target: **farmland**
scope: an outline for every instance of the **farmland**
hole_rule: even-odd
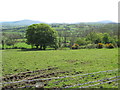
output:
[[[89,82],[91,81],[94,84],[101,82],[105,82],[107,81],[114,80],[114,78],[117,78],[118,74],[116,69],[118,69],[118,50],[117,48],[111,49],[107,49],[103,48],[105,49],[88,49],[68,50],[49,50],[43,51],[38,50],[34,51],[23,51],[19,49],[10,49],[2,50],[2,63],[3,79],[3,83],[7,82],[11,82],[25,80],[30,80],[46,78],[60,77],[69,76],[75,76],[76,77],[69,77],[56,79],[42,80],[41,82],[39,81],[35,81],[27,83],[23,82],[19,84],[18,83],[10,84],[5,84],[4,87],[10,86],[17,87],[22,87],[27,86],[36,87],[34,86],[38,83],[42,83],[44,88],[64,88],[70,86],[72,86],[69,88],[75,88],[91,85],[91,83],[85,84],[84,84],[80,86],[77,84]],[[105,83],[101,85],[91,86],[91,88],[117,88],[117,81],[113,81],[115,82],[111,82]],[[101,72],[101,73],[98,71],[106,71],[108,70],[112,70],[114,71],[106,72]],[[88,74],[86,73],[92,73],[94,74]],[[98,72],[100,73],[95,73],[95,75],[94,72]],[[79,75],[84,75],[80,77]],[[78,75],[77,77],[74,75]],[[88,75],[85,75],[82,74],[86,74]]]
[[[118,49],[120,46],[120,42],[118,38],[118,31],[117,27],[118,27],[117,23],[88,23],[66,24],[68,23],[48,24],[41,23],[39,24],[33,24],[29,26],[23,25],[2,25],[3,29],[1,33],[2,35],[2,39],[0,43],[0,48],[2,52],[2,81],[3,89],[18,88],[55,88],[118,88],[119,75],[118,74]]]

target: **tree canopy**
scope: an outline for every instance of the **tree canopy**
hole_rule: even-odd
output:
[[[36,46],[37,49],[38,47],[39,45],[40,47],[40,49],[44,49],[45,50],[47,46],[49,46],[54,45],[52,46],[56,45],[57,39],[57,32],[47,24],[42,23],[40,24],[35,24],[28,26],[27,32],[26,33],[27,43],[33,45],[31,46]]]

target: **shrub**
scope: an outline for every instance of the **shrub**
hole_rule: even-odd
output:
[[[75,44],[70,48],[74,49],[78,49],[79,47],[79,45],[77,44]]]
[[[88,43],[83,39],[85,38],[81,38],[79,39],[75,42],[79,45],[86,45]]]
[[[102,43],[98,43],[97,48],[100,48],[98,49],[103,48],[103,44]]]
[[[85,49],[87,47],[85,46],[80,46],[79,49]]]
[[[56,50],[59,48],[58,44],[54,44],[54,45],[49,46],[53,48]]]
[[[86,48],[90,49],[97,48],[97,45],[95,44],[89,44],[85,46],[87,47]]]
[[[108,43],[104,46],[106,46],[106,48],[114,48],[114,45],[110,43]]]
[[[11,49],[18,49],[18,47],[14,47]]]

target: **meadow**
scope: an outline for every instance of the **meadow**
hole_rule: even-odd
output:
[[[38,87],[39,88],[118,88],[119,75],[118,74],[118,64],[119,66],[118,57],[118,49],[120,46],[120,42],[118,39],[118,23],[92,23],[94,22],[86,23],[61,23],[41,24],[43,23],[37,24],[35,23],[34,25],[30,24],[28,19],[29,24],[27,25],[22,23],[18,24],[10,23],[12,24],[2,24],[2,32],[0,32],[2,36],[2,40],[0,42],[0,50],[2,53],[2,82],[1,84],[3,89],[20,88],[29,88],[29,89]]]
[[[3,78],[3,82],[11,82],[23,80],[31,80],[45,78],[59,77],[75,75],[82,75],[88,73],[92,73],[102,71],[113,70],[112,72],[104,72],[96,74],[84,75],[84,77],[82,76],[61,78],[62,79],[54,79],[42,81],[42,83],[44,83],[43,87],[46,88],[63,88],[69,86],[73,87],[71,88],[81,87],[78,85],[77,87],[77,84],[81,83],[85,83],[89,81],[94,81],[92,82],[96,84],[98,82],[93,82],[96,80],[100,81],[98,80],[105,79],[103,82],[111,80],[114,80],[109,78],[117,76],[118,72],[114,70],[119,69],[118,68],[118,48],[111,49],[107,49],[103,48],[105,49],[88,49],[68,50],[48,50],[42,51],[38,50],[34,51],[23,51],[20,49],[10,49],[2,50],[2,68],[3,74],[2,72]],[[114,81],[116,82],[106,83],[101,85],[93,86],[95,88],[117,88],[117,81]],[[34,82],[32,83],[28,83],[27,82],[27,86],[31,86],[33,87],[39,82]],[[24,81],[24,85],[22,84],[12,85],[15,87],[24,87],[24,86],[26,83]],[[12,86],[11,84],[5,84],[5,86],[3,87]],[[90,83],[91,84],[87,84],[87,86],[92,84]],[[81,85],[84,86],[86,85]]]

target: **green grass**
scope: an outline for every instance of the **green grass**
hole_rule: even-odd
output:
[[[100,71],[105,70],[111,70],[117,68],[118,68],[118,49],[89,49],[71,50],[56,50],[38,51],[22,51],[18,49],[19,50],[3,50],[2,57],[3,68],[4,70],[3,75],[8,74],[18,73],[19,72],[24,71],[27,69],[32,70],[36,70],[36,68],[41,69],[42,69],[46,68],[50,66],[54,67],[55,66],[60,68],[58,69],[64,70],[79,71],[83,71],[84,73]],[[18,69],[18,71],[14,72],[14,69]]]
[[[21,51],[20,49],[12,50],[2,50],[2,58],[3,72],[3,76],[11,74],[13,74],[28,71],[26,70],[34,71],[32,70],[45,69],[51,67],[58,67],[58,70],[61,71],[67,71],[70,73],[63,73],[56,76],[74,75],[80,72],[81,72],[81,74],[96,72],[100,71],[113,70],[118,68],[118,49],[116,48],[112,49],[88,49],[70,50],[55,50],[37,51]],[[77,77],[76,76],[73,80],[65,81],[63,78],[63,82],[61,79],[61,82],[56,85],[52,85],[58,80],[53,80],[49,82],[48,86],[45,87],[47,88],[58,87],[62,87],[66,84],[69,85],[73,85],[77,83],[84,83],[86,79],[89,81],[96,81],[90,77],[84,79],[80,81],[81,80]],[[107,78],[115,76],[117,72],[116,73],[106,74],[100,74],[99,78],[97,79],[99,80],[103,78]],[[105,83],[104,87],[110,87],[107,83],[107,86]],[[59,79],[58,81],[60,81]],[[116,89],[116,86],[115,87]]]
[[[104,80],[102,82],[103,82],[108,81],[105,79],[110,78],[116,76],[117,72],[118,71],[114,71],[114,72],[101,73],[95,74],[85,75],[83,76],[71,77],[60,79],[55,80],[51,80],[45,88],[51,88],[51,86],[54,87],[60,87],[58,88],[63,87],[67,86],[65,85],[69,86],[69,85],[74,87],[68,87],[71,88],[78,88],[82,86],[80,85],[76,85],[79,84],[83,84],[82,87],[84,86],[93,85],[101,82],[102,81],[98,81],[99,80]],[[115,82],[110,83],[112,84],[103,84],[102,86],[105,88],[111,87],[115,87],[116,88],[115,84],[114,86]],[[92,82],[94,83],[84,84],[87,82]],[[97,86],[99,89],[101,85],[97,85]],[[99,82],[93,82],[96,81],[97,81]],[[112,80],[115,78],[111,79]],[[74,86],[75,85],[77,86]]]
[[[8,48],[12,48],[16,47],[21,48],[22,47],[27,48],[31,48],[31,45],[26,44],[28,43],[22,42],[18,42],[20,43],[15,43],[14,47],[13,45],[10,46],[6,45],[3,47]],[[0,48],[2,48],[2,44],[0,44]],[[20,39],[18,41],[22,40],[21,41],[24,39]]]
[[[31,45],[29,45],[24,42],[23,43],[19,42],[21,43],[17,43],[13,46],[16,47],[22,47],[27,48],[31,48]]]

